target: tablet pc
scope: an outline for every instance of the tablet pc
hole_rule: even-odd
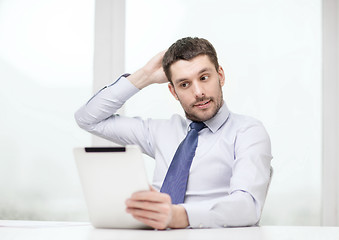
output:
[[[133,193],[138,191],[149,190],[148,183],[141,151],[138,146],[131,145],[124,147],[83,147],[74,149],[74,155],[84,195],[88,210],[90,221],[93,226],[97,228],[150,228],[133,218],[130,214],[126,213],[126,207],[125,202]]]

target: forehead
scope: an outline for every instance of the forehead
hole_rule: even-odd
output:
[[[207,55],[201,55],[189,60],[179,60],[172,64],[170,68],[171,75],[173,81],[180,79],[186,78],[190,78],[200,74],[202,70],[214,71],[216,72],[215,66]]]

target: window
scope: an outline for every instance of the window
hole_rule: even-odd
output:
[[[0,148],[0,189],[2,197],[0,199],[0,219],[66,220],[69,219],[78,220],[87,218],[85,205],[83,201],[81,189],[72,154],[72,147],[90,144],[90,136],[76,126],[73,115],[75,110],[83,104],[91,94],[92,82],[93,33],[94,13],[94,1],[66,0],[59,1],[53,0],[47,1],[39,0],[33,1],[5,0],[0,2],[0,76],[1,82],[0,95],[1,123]]]

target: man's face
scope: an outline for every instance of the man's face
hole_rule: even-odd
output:
[[[188,61],[180,60],[172,64],[170,68],[173,86],[170,82],[169,88],[173,96],[179,101],[185,112],[187,118],[193,121],[205,121],[214,117],[222,105],[223,101],[222,87],[224,84],[225,78],[223,70],[220,66],[217,72],[214,65],[210,60],[209,57],[205,55],[200,55]]]

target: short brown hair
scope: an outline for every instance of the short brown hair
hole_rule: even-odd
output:
[[[180,60],[184,60],[188,61],[200,55],[207,55],[211,61],[214,65],[218,72],[219,66],[217,56],[217,54],[212,44],[208,40],[201,38],[196,38],[187,37],[178,40],[173,44],[170,47],[166,52],[163,58],[162,63],[163,68],[167,78],[171,82],[172,82],[171,78],[170,67],[175,62]]]

